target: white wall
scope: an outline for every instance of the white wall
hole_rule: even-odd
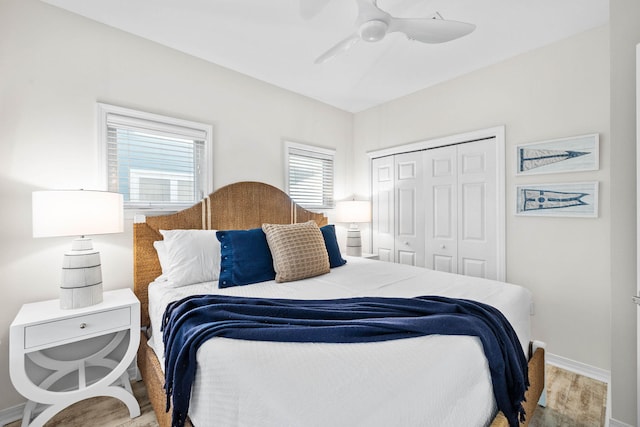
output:
[[[2,206],[0,210],[0,270],[2,297],[0,316],[0,410],[24,402],[10,384],[8,354],[9,325],[22,303],[57,297],[57,285],[63,252],[71,244],[67,238],[35,239],[31,238],[31,191],[46,188],[94,188],[98,185],[95,104],[99,101],[212,124],[214,128],[214,188],[241,180],[261,181],[284,188],[283,137],[336,149],[337,197],[346,197],[342,183],[346,182],[348,149],[352,138],[352,115],[348,113],[69,13],[35,0],[0,0],[0,198]],[[94,245],[102,254],[104,287],[108,289],[130,287],[132,278],[131,226],[128,222],[122,235],[94,236]]]
[[[354,134],[355,182],[356,192],[366,192],[370,183],[366,151],[501,125],[506,125],[507,243],[507,280],[533,290],[537,313],[533,319],[533,337],[547,342],[549,352],[606,370],[610,369],[610,261],[609,257],[611,216],[610,207],[609,64],[609,27],[601,27],[467,75],[355,115]],[[589,133],[600,133],[600,171],[523,177],[515,177],[515,145],[524,143]],[[600,181],[600,211],[598,219],[515,217],[514,213],[514,184],[581,181]]]

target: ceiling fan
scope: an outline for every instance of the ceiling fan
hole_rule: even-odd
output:
[[[314,63],[320,64],[346,51],[359,41],[374,42],[382,40],[387,33],[398,32],[404,33],[408,39],[430,44],[447,42],[464,36],[472,32],[475,28],[474,24],[448,20],[443,19],[437,11],[433,16],[426,18],[400,18],[394,17],[378,7],[377,0],[356,0],[358,7],[358,15],[356,19],[356,32],[339,42],[317,58]]]

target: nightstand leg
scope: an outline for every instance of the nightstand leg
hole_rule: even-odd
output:
[[[53,372],[38,385],[40,389],[49,390],[57,381],[71,373],[76,372],[78,377],[77,390],[85,390],[82,399],[101,396],[113,397],[123,402],[128,408],[131,418],[135,418],[140,415],[140,407],[133,394],[128,373],[126,368],[113,384],[96,388],[93,384],[87,384],[86,371],[87,367],[102,367],[113,371],[119,367],[119,362],[106,358],[127,336],[127,331],[122,331],[115,334],[111,341],[103,348],[91,355],[80,360],[68,361],[56,360],[39,351],[25,354],[35,364]],[[40,427],[61,410],[78,401],[77,399],[64,399],[53,404],[41,403],[48,406],[32,420],[30,420],[39,403],[32,401],[28,401],[25,407],[23,418],[22,427]]]
[[[48,406],[35,418],[30,421],[31,416],[36,404],[30,400],[25,408],[21,427],[41,427],[59,412],[65,409],[70,405],[77,401],[72,399],[71,400]],[[102,397],[112,397],[118,399],[126,405],[131,418],[139,417],[141,413],[139,404],[133,395],[128,392],[127,389],[119,386],[110,386],[103,389],[95,390],[88,394],[85,398]]]

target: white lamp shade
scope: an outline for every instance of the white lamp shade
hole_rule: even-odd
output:
[[[369,201],[362,201],[351,200],[347,201],[336,202],[336,217],[338,222],[353,223],[365,223],[371,221],[371,206]]]
[[[54,190],[50,191],[35,191],[32,195],[33,229],[33,237],[74,236],[81,236],[99,234],[119,233],[123,231],[123,198],[121,194],[103,191],[79,190]]]

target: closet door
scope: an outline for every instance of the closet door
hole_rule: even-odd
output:
[[[487,278],[496,279],[498,274],[497,269],[498,258],[497,251],[497,222],[496,213],[498,208],[496,191],[497,185],[496,144],[493,139],[458,145],[458,256],[458,272],[465,275]]]
[[[424,159],[423,152],[412,152],[394,155],[395,165],[395,203],[396,207],[395,214],[395,228],[396,232],[395,249],[395,262],[409,265],[424,266],[425,242],[425,227],[424,222],[425,206],[423,193],[424,189]]]
[[[425,151],[425,197],[427,201],[426,214],[426,244],[425,265],[435,270],[444,271],[478,277],[497,279],[497,198],[496,187],[497,173],[495,140],[489,139],[433,149]]]
[[[425,188],[426,216],[425,220],[426,230],[426,243],[425,266],[434,270],[458,273],[458,177],[457,146],[448,146],[424,151],[425,163]]]
[[[395,229],[395,203],[394,196],[395,192],[394,181],[394,160],[393,156],[372,159],[372,244],[374,254],[377,254],[380,260],[390,262],[395,262],[394,254],[395,252]]]
[[[498,237],[502,235],[498,228],[500,213],[503,209],[497,184],[499,176],[498,149],[495,137],[469,142],[372,159],[373,247],[381,260],[426,267],[436,270],[492,279],[504,280],[497,268],[501,265]]]

